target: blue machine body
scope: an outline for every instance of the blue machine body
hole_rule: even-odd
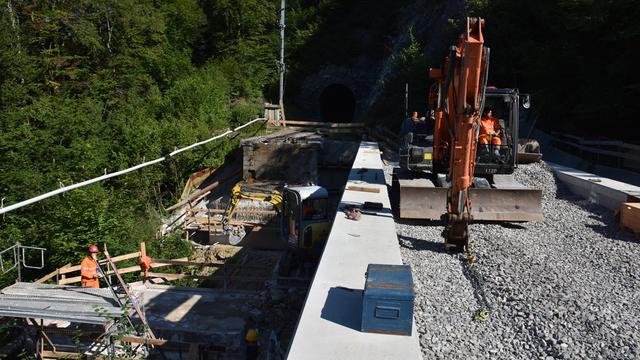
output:
[[[414,299],[415,295],[411,267],[407,265],[394,265],[368,264],[365,287],[363,296],[362,319],[362,332],[368,332],[411,336],[412,331]]]

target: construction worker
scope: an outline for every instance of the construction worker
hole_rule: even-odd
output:
[[[419,121],[418,114],[417,112],[412,112],[412,115],[406,119],[405,120],[402,124],[401,129],[401,137],[403,137],[409,133],[413,133],[415,129],[416,125]]]
[[[81,265],[81,283],[83,287],[99,288],[99,279],[97,259],[98,253],[99,251],[97,246],[91,245],[88,249],[87,256],[82,260]]]
[[[500,133],[502,129],[498,120],[493,115],[493,109],[488,106],[485,110],[480,122],[480,131],[478,141],[481,146],[488,148],[489,144],[493,146],[495,156],[501,156],[499,151],[501,143]]]
[[[259,352],[258,341],[259,335],[257,329],[252,328],[247,331],[245,338],[246,344],[246,360],[254,360],[258,358]]]
[[[408,133],[414,134],[411,137],[416,140],[416,135],[427,135],[429,131],[426,121],[426,117],[419,117],[417,112],[412,112],[412,115],[406,119],[403,123],[401,127],[401,137],[402,141],[409,141],[408,139],[404,140]]]

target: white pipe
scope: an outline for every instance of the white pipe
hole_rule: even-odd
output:
[[[159,163],[167,159],[180,153],[215,140],[223,137],[240,130],[247,126],[259,121],[265,121],[265,118],[257,118],[232,130],[228,130],[221,134],[200,142],[195,143],[184,148],[175,150],[166,156],[150,161],[122,170],[108,174],[107,175],[105,170],[105,175],[84,181],[79,183],[64,187],[12,205],[6,207],[0,208],[0,215],[8,212],[40,201],[50,197],[98,182],[122,175],[135,171],[139,169]]]

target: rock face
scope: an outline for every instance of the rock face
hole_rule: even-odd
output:
[[[398,103],[395,109],[379,108],[385,85],[396,73],[400,72],[398,57],[410,42],[410,32],[422,46],[425,59],[440,59],[444,57],[446,48],[455,38],[455,28],[450,25],[449,19],[462,19],[467,2],[459,0],[442,2],[422,0],[412,1],[390,2],[387,9],[376,3],[379,12],[384,12],[384,17],[392,17],[396,20],[390,28],[378,29],[376,18],[369,21],[354,21],[346,34],[323,35],[327,38],[332,39],[333,43],[321,44],[327,47],[321,59],[309,59],[320,64],[309,73],[292,73],[292,77],[297,79],[288,91],[288,98],[301,112],[290,112],[289,117],[307,117],[333,122],[363,121],[369,119],[373,112],[399,114],[403,112],[402,103]],[[359,16],[373,5],[369,1],[350,7],[350,13],[340,15],[344,17]],[[351,42],[358,44],[358,48],[348,52],[350,56],[332,51],[336,43]],[[331,107],[339,107],[338,115],[326,110]],[[425,84],[429,64],[424,63]],[[425,85],[424,94],[425,99],[428,90]],[[345,102],[344,97],[350,97],[353,99]],[[333,93],[340,88],[341,94]]]
[[[611,211],[581,200],[567,193],[544,164],[519,166],[515,174],[519,182],[543,189],[544,221],[518,224],[471,224],[471,231],[476,261],[470,268],[463,257],[443,252],[440,222],[424,223],[397,222],[397,231],[404,261],[412,266],[417,295],[414,311],[424,357],[430,359],[631,359],[640,357],[640,274],[635,263],[640,255],[640,243],[629,234],[620,229]],[[484,321],[480,315],[483,309],[488,313]]]

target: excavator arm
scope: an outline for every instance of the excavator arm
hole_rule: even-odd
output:
[[[488,66],[488,49],[484,47],[483,28],[484,20],[480,18],[468,18],[465,31],[461,36],[456,46],[452,46],[442,69],[430,69],[430,78],[437,80],[437,89],[431,92],[431,102],[435,104],[434,161],[442,163],[448,159],[448,180],[450,185],[447,197],[446,231],[445,242],[446,246],[461,251],[469,242],[468,225],[471,220],[471,202],[469,196],[469,189],[472,185],[475,165],[479,124],[484,98],[483,90],[486,85],[486,77]]]

